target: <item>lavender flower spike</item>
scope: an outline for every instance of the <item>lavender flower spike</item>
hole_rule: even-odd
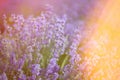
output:
[[[8,80],[8,79],[5,72],[1,75],[0,76],[0,80]]]
[[[32,66],[32,70],[31,71],[33,75],[39,75],[40,73],[40,69],[41,69],[39,64],[33,64]]]

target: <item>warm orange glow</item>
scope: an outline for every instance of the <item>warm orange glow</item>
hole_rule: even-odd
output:
[[[95,22],[98,26],[94,33],[90,39],[88,43],[86,43],[86,46],[84,50],[85,55],[84,56],[84,61],[82,63],[86,64],[84,68],[83,69],[84,74],[83,75],[84,79],[82,80],[120,80],[120,4],[120,0],[109,0],[105,6],[104,10],[103,8],[101,12],[101,13],[98,17],[98,21]],[[94,11],[93,14],[95,14]]]

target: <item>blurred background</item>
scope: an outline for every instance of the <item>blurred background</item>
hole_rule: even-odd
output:
[[[3,19],[2,21],[3,14],[6,14],[8,16],[11,14],[15,13],[16,14],[21,14],[25,16],[33,15],[38,16],[36,15],[40,15],[41,11],[46,11],[48,8],[45,6],[48,5],[52,6],[53,10],[53,12],[60,16],[67,15],[68,21],[66,25],[66,32],[70,34],[72,34],[73,31],[75,27],[79,24],[81,25],[82,24],[81,28],[87,28],[88,31],[88,25],[91,26],[93,26],[95,21],[97,21],[98,16],[100,15],[102,11],[100,11],[104,8],[107,1],[101,0],[98,1],[94,0],[33,0],[35,1],[29,0],[0,0],[0,26],[3,26]],[[1,32],[5,31],[4,30],[4,27],[0,27]],[[82,29],[82,31],[84,30],[86,29]],[[94,31],[94,28],[93,29]]]
[[[94,11],[97,13],[94,16],[96,16],[100,14],[100,9],[104,8],[105,1],[103,0],[95,1],[97,0],[73,0],[75,1],[71,0],[34,0],[34,2],[30,0],[0,0],[0,15],[4,14],[7,13],[5,14],[13,13],[17,13],[26,15],[31,14],[37,15],[42,11],[46,10],[46,9],[45,5],[47,4],[51,4],[49,5],[53,6],[54,12],[55,12],[59,15],[67,14],[70,20],[75,20],[73,21],[80,19],[85,19],[90,16],[93,16],[91,13]]]
[[[81,70],[86,79],[84,80],[90,80],[86,78],[86,75],[88,78],[92,78],[92,80],[120,80],[120,42],[119,44],[120,36],[120,11],[120,5],[119,7],[120,1],[118,0],[72,0],[33,0],[35,1],[29,0],[0,0],[0,30],[3,31],[4,29],[2,22],[2,15],[7,13],[8,17],[11,13],[22,14],[25,16],[28,16],[32,14],[36,15],[36,16],[40,14],[42,10],[43,11],[45,11],[49,8],[46,8],[45,4],[49,4],[53,7],[53,11],[58,15],[61,16],[65,14],[66,14],[68,18],[68,22],[66,25],[66,31],[72,34],[72,30],[74,30],[74,27],[82,24],[84,25],[82,26],[81,27],[81,33],[82,37],[87,37],[88,41],[89,42],[85,42],[85,45],[81,48],[80,49],[86,54],[82,54],[83,62],[81,62],[81,66],[86,67],[82,69]],[[94,63],[97,59],[98,62]],[[85,41],[85,38],[83,38],[83,41]],[[91,63],[89,64],[86,63]]]

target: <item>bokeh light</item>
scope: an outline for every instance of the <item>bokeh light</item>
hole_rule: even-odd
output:
[[[37,0],[33,1],[29,0],[0,0],[0,80],[120,80],[120,42],[119,44],[120,38],[120,0],[98,0],[100,1],[92,0]]]

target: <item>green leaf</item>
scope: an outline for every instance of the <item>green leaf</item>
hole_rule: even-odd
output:
[[[40,52],[41,53],[43,57],[42,58],[41,63],[40,63],[42,68],[46,68],[51,57],[51,50],[50,52],[51,48],[49,47],[43,47]]]
[[[64,54],[60,56],[58,61],[58,65],[59,65],[62,70],[64,66],[68,64],[69,64],[69,62],[70,56],[66,54]]]

